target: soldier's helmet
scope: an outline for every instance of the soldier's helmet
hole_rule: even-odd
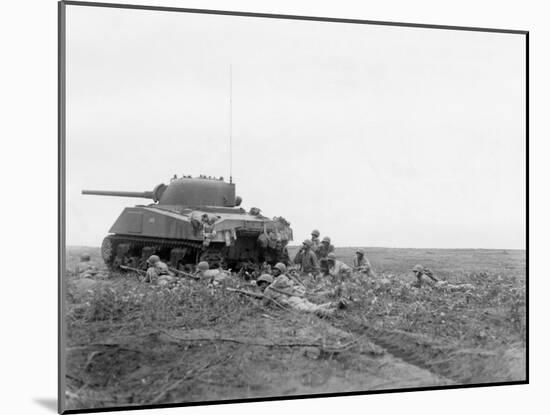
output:
[[[304,245],[311,248],[313,245],[312,241],[310,240],[304,240],[303,242],[303,246]]]
[[[335,261],[336,259],[336,255],[332,252],[327,255],[327,260],[331,261]]]
[[[424,273],[424,269],[422,265],[418,264],[416,265],[412,268],[413,273],[414,272]]]
[[[362,249],[357,249],[356,252],[356,254],[364,255],[365,253],[366,252]]]
[[[330,244],[331,240],[330,237],[326,236],[322,239],[322,242],[326,242],[326,243]]]
[[[208,262],[204,261],[201,261],[197,266],[198,270],[203,271],[209,270],[209,266]]]
[[[89,254],[85,253],[84,253],[80,255],[80,260],[83,261],[90,261],[90,257],[91,258]]]
[[[151,265],[155,265],[156,263],[160,262],[160,260],[159,256],[155,255],[151,255],[147,260],[147,263]]]
[[[282,263],[278,262],[280,263],[275,264],[274,268],[278,269],[281,273],[285,273],[286,271],[286,265]]]
[[[315,237],[319,237],[320,235],[320,231],[316,229],[314,229],[311,233],[311,235]]]
[[[273,282],[273,278],[271,275],[267,274],[262,274],[257,280],[257,284],[261,282],[265,282],[269,284],[270,284]]]

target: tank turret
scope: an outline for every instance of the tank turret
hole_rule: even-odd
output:
[[[209,178],[205,176],[196,178],[184,177],[177,179],[172,179],[168,185],[162,184],[157,185],[152,191],[137,192],[125,191],[83,190],[81,194],[90,195],[95,195],[138,198],[152,199],[160,205],[166,205],[192,207],[205,206],[232,207],[236,206],[235,185],[216,178]]]

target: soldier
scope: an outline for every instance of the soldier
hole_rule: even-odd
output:
[[[417,280],[416,282],[411,285],[420,289],[422,282],[422,276],[425,275],[431,279],[437,282],[437,279],[433,277],[433,275],[432,271],[426,268],[419,264],[418,264],[413,267],[412,271],[415,276]]]
[[[79,278],[105,279],[109,278],[109,274],[107,270],[103,267],[98,267],[92,262],[89,254],[85,253],[80,256],[80,262],[76,265],[75,272],[79,274]]]
[[[341,261],[337,260],[335,254],[332,252],[330,252],[327,257],[328,269],[329,275],[336,280],[340,280],[341,281],[351,276],[351,268],[346,264]]]
[[[301,266],[302,272],[307,273],[311,273],[318,274],[320,269],[318,260],[316,255],[312,250],[312,240],[305,240],[301,248],[296,255],[294,259],[294,263]]]
[[[194,234],[198,236],[199,235],[203,225],[203,216],[205,215],[201,215],[200,212],[194,211],[192,211],[190,216],[190,220],[193,230]]]
[[[80,255],[80,262],[76,265],[75,270],[76,273],[82,276],[83,274],[93,270],[95,269],[94,265],[90,262],[90,255],[86,253],[84,253]]]
[[[202,261],[198,263],[196,270],[194,274],[197,277],[202,279],[206,277],[205,276],[204,273],[209,270],[209,263],[206,261]]]
[[[286,270],[286,266],[281,263],[277,263],[273,269],[274,279],[272,283],[263,290],[265,296],[284,306],[287,306],[299,311],[310,312],[323,316],[332,314],[338,305],[334,303],[316,304],[310,302],[305,298],[305,289],[302,285],[296,284],[285,274]]]
[[[319,238],[320,234],[319,230],[315,229],[311,232],[311,234],[312,248],[314,252],[316,252],[320,245],[320,241]]]
[[[197,266],[197,270],[194,275],[202,280],[206,280],[209,284],[217,285],[221,282],[229,277],[230,275],[228,272],[220,269],[209,269],[209,263],[206,261],[201,261]]]
[[[256,284],[263,293],[267,287],[274,281],[273,277],[269,274],[263,274],[257,279]]]
[[[147,260],[148,267],[144,281],[151,283],[157,283],[163,285],[174,281],[174,277],[169,270],[166,264],[160,260],[159,256],[155,255],[151,255]]]
[[[209,218],[207,214],[203,214],[203,247],[206,248],[210,245],[211,241],[215,238],[216,234],[216,232],[214,228],[214,224],[217,219],[216,217],[210,217]],[[204,215],[206,215],[206,220],[204,220]]]
[[[365,251],[362,249],[357,249],[356,254],[353,259],[353,271],[359,272],[367,274],[367,276],[371,278],[375,278],[376,276],[372,269],[371,264],[365,256]]]
[[[328,275],[328,265],[327,258],[329,253],[334,252],[334,247],[331,243],[331,238],[327,236],[323,238],[323,239],[317,250],[315,252],[319,260],[320,264],[321,273],[324,275]]]
[[[271,271],[272,275],[276,278],[281,275],[285,275],[287,269],[285,264],[278,262],[280,263],[275,264]]]

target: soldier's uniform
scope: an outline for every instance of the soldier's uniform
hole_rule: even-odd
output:
[[[330,237],[324,237],[321,243],[315,252],[320,264],[320,269],[323,275],[327,275],[329,266],[328,265],[327,258],[329,254],[334,252],[334,247],[331,243]]]
[[[90,278],[94,276],[98,273],[98,269],[90,260],[90,255],[86,254],[82,254],[80,257],[80,262],[75,266],[75,271],[79,276],[81,278]]]
[[[147,263],[149,266],[146,272],[145,282],[154,283],[160,283],[164,284],[173,280],[173,277],[170,272],[167,265],[163,262],[159,260],[161,259],[156,255],[151,255],[147,261]]]
[[[197,266],[197,271],[194,276],[211,284],[216,285],[220,283],[230,277],[230,272],[218,269],[209,269],[209,264],[205,261],[201,261]]]
[[[328,265],[329,267],[328,271],[330,276],[337,279],[342,279],[350,277],[352,269],[348,265],[341,261],[335,259],[334,253],[330,253],[328,257]]]
[[[415,276],[417,280],[416,282],[412,284],[414,286],[420,288],[422,283],[422,276],[425,275],[429,277],[431,279],[437,280],[433,277],[433,273],[430,269],[426,268],[419,264],[417,264],[411,270]]]
[[[214,229],[214,224],[217,219],[218,218],[209,218],[208,221],[204,222],[203,225],[203,247],[208,247],[213,239],[214,239],[216,235],[216,231]]]
[[[327,236],[324,240],[324,241],[328,241],[320,244],[318,248],[315,252],[318,258],[321,259],[327,258],[328,254],[334,252],[335,250],[334,246],[330,243],[330,238],[329,240]]]
[[[306,240],[303,242],[303,246],[296,255],[294,259],[294,263],[300,265],[303,272],[308,273],[312,272],[316,274],[320,271],[319,262],[315,253],[311,249],[312,243],[310,240]]]
[[[319,238],[320,234],[319,230],[316,229],[311,232],[311,235],[312,249],[315,253],[319,247],[321,243],[320,239]]]
[[[327,303],[318,305],[310,302],[304,297],[305,293],[305,289],[303,286],[295,284],[291,279],[284,274],[280,274],[264,291],[264,295],[269,298],[274,300],[282,305],[290,307],[298,311],[310,312],[325,315],[332,314],[336,307],[333,303]]]
[[[376,277],[373,271],[370,263],[364,254],[364,250],[358,249],[353,259],[353,270],[358,272],[365,273],[371,278],[375,278]]]

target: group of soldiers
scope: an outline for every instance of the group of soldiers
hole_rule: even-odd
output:
[[[320,239],[319,230],[312,230],[310,239],[304,240],[292,263],[288,259],[287,263],[278,262],[272,267],[266,261],[250,282],[260,297],[279,305],[301,311],[310,312],[320,315],[329,315],[339,308],[346,307],[349,296],[342,295],[342,288],[347,284],[365,276],[371,279],[377,278],[363,249],[356,249],[351,266],[337,259],[329,236]],[[203,281],[216,286],[226,279],[232,277],[231,272],[223,269],[210,269],[209,262],[203,261],[198,263],[194,272],[189,273],[169,267],[158,255],[150,255],[146,261],[147,271],[128,268],[139,273],[141,281],[162,286],[172,287],[183,277]],[[300,277],[313,281],[318,290],[331,287],[328,292],[339,292],[333,296],[336,300],[317,305],[306,298],[306,288]],[[91,263],[89,254],[83,254],[76,270],[82,278],[96,278],[99,270]],[[444,284],[435,278],[429,269],[417,265],[411,269],[416,280],[412,287],[420,288],[425,276],[439,284]],[[203,227],[207,226],[212,219],[208,217],[202,217]]]
[[[304,240],[301,247],[295,257],[293,262],[305,273],[310,273],[314,275],[320,275],[324,276],[329,275],[335,278],[345,278],[350,276],[352,272],[358,272],[366,274],[371,278],[376,278],[375,274],[367,258],[363,249],[356,249],[352,267],[336,259],[335,249],[331,242],[331,237],[325,236],[321,241],[319,230],[315,229],[311,233],[311,239]]]

